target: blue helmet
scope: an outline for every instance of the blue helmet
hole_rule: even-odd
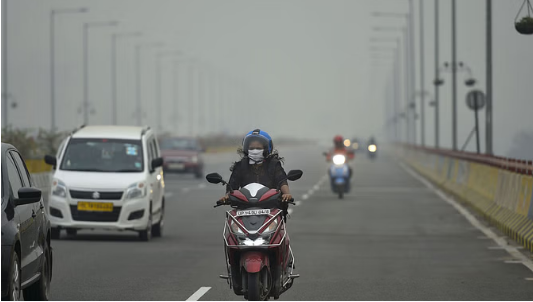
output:
[[[256,141],[258,141],[262,143],[265,149],[265,156],[269,154],[273,151],[273,143],[271,138],[269,134],[266,132],[259,129],[255,129],[255,130],[248,132],[244,138],[242,143],[243,149],[243,151],[246,155],[248,152],[249,146],[251,142]]]

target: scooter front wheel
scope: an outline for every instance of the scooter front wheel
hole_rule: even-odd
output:
[[[338,193],[338,195],[339,199],[343,199],[344,195],[344,186],[340,185],[337,187]]]
[[[248,277],[247,297],[249,301],[263,301],[267,298],[264,294],[264,285],[261,279],[261,275],[260,272],[256,272],[258,273],[248,273],[247,279]]]

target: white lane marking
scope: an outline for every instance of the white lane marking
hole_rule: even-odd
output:
[[[509,261],[504,261],[504,263],[509,264],[522,264],[522,261],[518,260],[507,260]]]
[[[310,197],[306,194],[304,194],[302,197],[303,200],[306,200]]]
[[[525,278],[525,280],[529,281],[533,281],[533,278]]]
[[[199,187],[201,189],[206,187],[206,184],[205,183],[201,183],[198,185],[198,189]]]
[[[206,293],[212,288],[210,287],[200,287],[194,294],[189,297],[186,301],[197,301]]]
[[[485,234],[486,236],[491,238],[494,242],[498,244],[501,249],[504,249],[515,259],[522,261],[522,264],[533,272],[533,261],[529,259],[516,248],[508,245],[506,240],[503,239],[496,234],[491,230],[485,226],[465,208],[454,200],[446,195],[440,190],[434,186],[427,180],[425,179],[413,170],[405,165],[403,162],[399,165],[413,177],[421,182],[436,193],[442,199],[451,205],[460,213],[475,227]]]
[[[302,202],[300,201],[295,201],[295,205],[298,206],[302,204]]]
[[[315,191],[319,190],[319,186],[321,185],[318,184],[313,187],[313,188]]]
[[[166,197],[164,198],[169,198],[173,196],[175,194],[172,192],[165,192],[164,196]]]

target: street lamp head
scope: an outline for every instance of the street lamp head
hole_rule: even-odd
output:
[[[433,83],[434,83],[435,86],[440,86],[444,84],[444,80],[442,79],[435,79]]]
[[[465,85],[469,87],[471,87],[475,85],[476,84],[476,80],[472,78],[468,78],[470,79],[465,80]]]

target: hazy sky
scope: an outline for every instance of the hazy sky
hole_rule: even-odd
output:
[[[224,88],[225,93],[204,89],[204,97],[214,94],[209,104],[198,105],[198,93],[192,96],[195,106],[191,112],[188,91],[190,84],[186,61],[181,61],[179,72],[179,98],[177,120],[173,113],[172,57],[163,59],[163,123],[166,130],[177,128],[178,134],[188,132],[188,121],[192,112],[194,121],[200,121],[198,111],[202,113],[205,126],[195,126],[195,130],[202,132],[222,127],[233,132],[244,132],[259,126],[275,135],[329,138],[336,134],[366,137],[380,132],[384,123],[386,86],[391,74],[390,62],[375,63],[372,57],[370,37],[398,37],[399,33],[375,33],[371,28],[378,25],[403,26],[406,22],[401,19],[372,17],[372,11],[407,12],[407,0],[273,0],[267,1],[233,0],[226,1],[142,0],[8,0],[8,89],[18,102],[18,107],[9,111],[10,122],[19,127],[50,127],[49,34],[50,8],[89,7],[89,13],[59,15],[56,19],[56,87],[57,124],[60,129],[70,129],[82,123],[82,116],[78,111],[83,100],[82,39],[83,22],[117,20],[121,22],[117,28],[90,28],[89,100],[97,114],[90,117],[90,124],[111,124],[111,94],[110,77],[111,32],[143,31],[143,38],[122,38],[119,43],[118,80],[119,123],[134,124],[135,95],[134,44],[161,41],[167,44],[162,50],[145,48],[142,52],[142,80],[141,91],[145,116],[143,123],[155,126],[155,56],[158,52],[179,49],[185,53],[185,58],[195,58],[210,75],[217,75],[217,85]],[[506,153],[514,135],[522,129],[533,130],[533,37],[520,35],[514,29],[514,19],[523,0],[493,0],[494,84],[494,149],[499,154]],[[485,0],[457,1],[458,59],[470,65],[478,82],[477,88],[485,91]],[[434,0],[424,0],[425,23],[425,88],[433,94],[434,60]],[[451,147],[451,74],[444,74],[445,84],[441,90],[441,145]],[[462,145],[473,126],[473,113],[466,108],[464,97],[468,89],[462,84],[465,74],[459,74],[458,96],[459,134],[458,145]],[[441,62],[450,61],[451,1],[440,0]],[[415,0],[416,62],[416,84],[419,91],[419,1]],[[426,142],[433,144],[433,110],[428,108],[426,113],[427,131]],[[484,126],[484,111],[480,122]]]

